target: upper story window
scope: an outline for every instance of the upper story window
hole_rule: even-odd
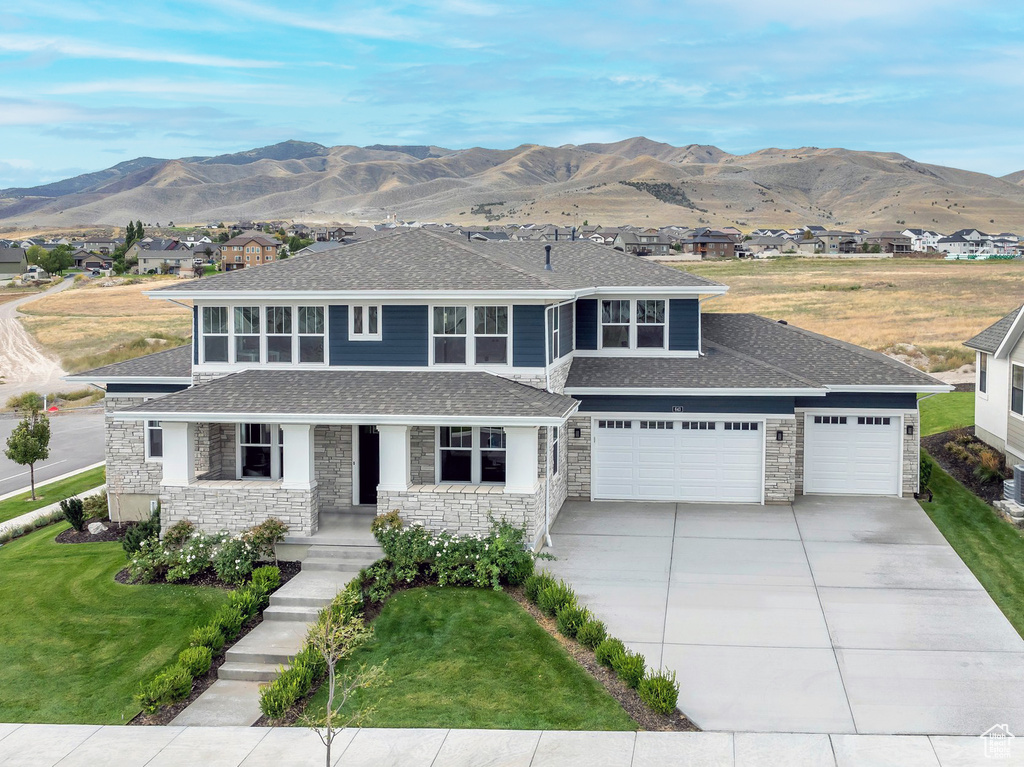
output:
[[[636,305],[636,348],[665,348],[665,300],[637,300]]]
[[[559,357],[560,327],[560,314],[558,306],[554,306],[547,309],[548,345],[548,363],[552,362]]]
[[[325,359],[325,327],[324,308],[319,306],[309,307],[299,306],[298,310],[299,328],[298,326],[299,363],[323,363]]]
[[[321,364],[325,362],[325,309],[321,306],[270,306],[201,307],[201,337],[197,342],[202,363],[255,363],[284,364],[296,362],[310,364]]]
[[[601,303],[601,328],[600,337],[602,349],[663,349],[667,347],[666,316],[666,301],[662,299],[640,299],[635,301],[626,299],[604,299]]]
[[[288,306],[271,306],[266,308],[267,361],[271,363],[286,363],[291,362],[293,349],[292,328],[292,308]]]
[[[434,364],[479,364],[504,365],[509,363],[509,306],[434,306],[432,314],[432,347]],[[472,325],[467,321],[470,316],[473,320]]]
[[[630,300],[602,300],[601,319],[601,348],[630,348]]]
[[[1012,412],[1020,415],[1024,415],[1024,367],[1017,365],[1012,365],[1011,390],[1011,397],[1010,408]]]
[[[978,368],[978,391],[981,393],[987,393],[987,363],[988,355],[985,353],[979,353]]]
[[[476,306],[474,310],[474,331],[475,363],[480,364],[508,364],[508,306]]]
[[[234,312],[235,362],[260,362],[260,307],[235,307]]]
[[[208,362],[228,362],[228,311],[226,307],[202,307],[203,359]]]
[[[377,305],[351,305],[349,315],[350,319],[349,340],[381,340],[382,336],[381,325],[381,307]]]
[[[434,307],[433,314],[433,340],[434,362],[440,364],[465,364],[467,360],[467,340],[466,307],[455,306],[451,307]]]

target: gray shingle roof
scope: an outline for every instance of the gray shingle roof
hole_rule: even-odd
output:
[[[877,352],[752,314],[727,314],[710,313],[702,315],[702,330],[706,339],[757,360],[783,369],[824,386],[934,386],[942,383],[929,375]]]
[[[191,381],[192,367],[192,345],[188,344],[182,346],[75,374],[69,378],[87,379],[99,381],[121,378],[140,378],[144,377],[161,378],[179,378]]]
[[[588,241],[551,243],[553,271],[544,271],[544,243],[528,242],[465,242],[451,236],[418,229],[386,235],[297,258],[272,262],[257,269],[240,270],[157,289],[159,293],[218,291],[469,291],[569,290],[594,287],[639,286],[706,286],[721,287],[718,283],[669,267],[645,261]]]
[[[965,346],[987,353],[995,353],[1006,336],[1018,315],[1023,307],[1019,307],[964,343]]]
[[[373,416],[377,415],[482,418],[562,418],[576,406],[575,400],[482,372],[423,371],[275,370],[260,369],[240,372],[144,403],[126,413],[209,413],[247,415],[285,414],[331,416]]]

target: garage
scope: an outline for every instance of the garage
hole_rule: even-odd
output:
[[[872,415],[860,413],[805,414],[804,459],[804,494],[899,495],[902,454],[901,419],[898,415]]]
[[[611,419],[598,418],[594,420],[592,455],[592,495],[595,500],[652,500],[706,502],[761,502],[763,489],[763,462],[764,444],[763,423],[756,421],[709,420]]]

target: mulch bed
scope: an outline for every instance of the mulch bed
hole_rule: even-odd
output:
[[[921,445],[936,462],[939,466],[978,497],[990,504],[997,500],[1001,500],[1003,496],[1003,481],[983,482],[974,475],[974,466],[965,462],[948,452],[943,445],[954,439],[957,435],[965,432],[974,435],[974,426],[963,429],[959,429],[928,436],[921,438]]]
[[[89,533],[87,527],[82,532],[78,532],[71,528],[60,533],[55,539],[56,543],[63,544],[70,544],[91,543],[120,541],[128,530],[137,523],[132,522],[126,523],[114,523],[107,520],[90,520],[89,522],[101,521],[108,529],[96,535]]]
[[[521,588],[508,588],[507,593],[534,618],[539,625],[544,629],[592,676],[599,682],[637,724],[641,731],[662,731],[693,732],[701,730],[682,713],[677,710],[668,715],[662,715],[654,712],[641,700],[637,692],[626,685],[611,671],[597,662],[593,651],[573,640],[563,636],[557,630],[555,621],[545,615],[534,605],[526,599]]]
[[[234,585],[226,583],[218,578],[213,568],[208,568],[185,581],[178,582],[172,585],[217,587],[228,590],[235,589]],[[282,586],[297,574],[301,568],[301,562],[291,562],[281,561],[276,564],[280,568]],[[115,575],[115,581],[122,584],[135,585],[131,579],[128,568],[124,568]],[[162,581],[154,581],[158,583]]]
[[[974,392],[976,387],[974,381],[969,383],[962,383],[953,385],[956,392]]]
[[[204,676],[194,679],[192,691],[188,698],[174,704],[162,707],[155,715],[148,716],[142,711],[126,724],[135,726],[168,725],[171,721],[217,681],[219,668],[225,662],[227,651],[263,621],[262,613],[254,616],[244,623],[238,636],[235,640],[226,643],[214,658],[210,669]],[[301,562],[279,562],[277,566],[281,571],[281,587],[301,570]],[[214,577],[210,583],[199,583],[196,578],[180,585],[211,585],[232,588]]]

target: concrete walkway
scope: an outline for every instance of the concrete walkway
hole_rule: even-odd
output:
[[[1024,746],[992,741],[987,755],[984,742],[976,737],[955,737],[718,733],[582,732],[418,729],[365,729],[345,731],[335,739],[332,762],[345,767],[452,767],[487,765],[510,767],[754,767],[966,767],[974,765],[1024,765]],[[324,764],[324,749],[315,733],[301,728],[186,727],[138,727],[63,725],[0,725],[0,764],[9,767],[196,767],[269,767]],[[1007,750],[1006,758],[991,758],[999,748]]]
[[[60,501],[20,515],[5,522],[0,523],[0,533],[5,530],[22,526],[29,525],[37,519],[43,517],[60,510]],[[106,484],[79,493],[78,496],[83,499],[106,491]],[[40,486],[36,486],[36,490],[39,491]]]
[[[646,656],[649,664],[677,671],[681,686],[679,707],[702,728],[729,731],[977,735],[998,723],[1008,723],[1011,731],[1024,733],[1024,641],[915,501],[894,498],[804,497],[791,507],[636,503],[566,503],[552,529],[556,561],[543,564],[572,584],[583,601],[608,625],[609,631]]]

